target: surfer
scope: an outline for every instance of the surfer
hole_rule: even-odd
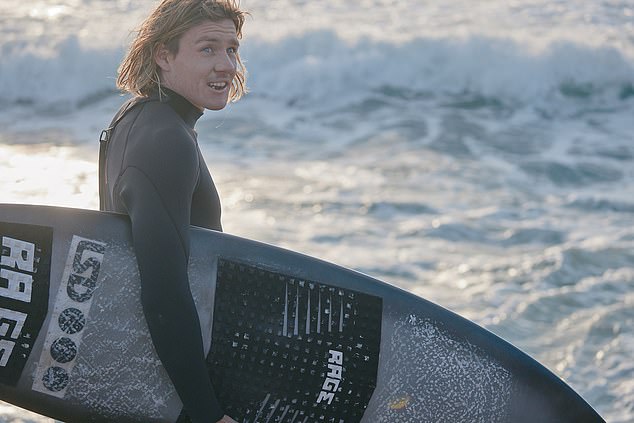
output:
[[[134,245],[141,277],[141,302],[155,348],[183,404],[179,422],[236,422],[222,411],[208,373],[199,320],[189,286],[187,267],[189,255],[189,224],[222,231],[219,195],[199,148],[194,125],[205,109],[220,110],[230,101],[236,101],[246,92],[245,73],[238,51],[245,15],[235,0],[163,0],[143,23],[119,69],[117,84],[119,88],[136,96],[121,107],[107,131],[102,132],[100,158],[100,209],[128,214],[131,220]]]

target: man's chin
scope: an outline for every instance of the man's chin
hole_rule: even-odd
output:
[[[214,111],[218,111],[223,109],[226,107],[226,103],[222,105],[211,105],[205,106],[206,111],[207,110]]]
[[[205,109],[214,111],[218,111],[223,109],[226,107],[227,103],[227,102],[220,103],[216,102],[212,103],[209,103],[205,105]]]

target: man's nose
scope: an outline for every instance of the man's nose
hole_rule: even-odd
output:
[[[221,73],[228,73],[235,72],[237,66],[235,60],[227,52],[215,63],[214,70]]]

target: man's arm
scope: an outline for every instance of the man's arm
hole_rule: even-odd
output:
[[[193,423],[209,423],[221,420],[224,414],[218,402],[206,368],[200,324],[189,286],[187,267],[189,251],[189,222],[192,194],[196,181],[198,166],[196,152],[192,153],[189,140],[180,141],[167,133],[152,142],[152,152],[137,160],[131,160],[139,166],[128,166],[119,180],[117,188],[131,220],[134,245],[141,277],[141,298],[144,312],[155,348]]]

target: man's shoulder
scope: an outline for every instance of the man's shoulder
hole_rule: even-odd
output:
[[[158,99],[143,99],[136,100],[140,103],[136,106],[138,109],[138,119],[148,120],[153,124],[157,126],[162,126],[179,125],[183,123],[176,112],[168,103],[159,101]]]
[[[136,134],[145,137],[149,136],[154,139],[166,137],[170,139],[174,137],[189,141],[192,140],[192,135],[183,121],[174,109],[169,104],[158,101],[147,101],[138,105],[137,113],[130,117],[134,119],[133,129]]]

